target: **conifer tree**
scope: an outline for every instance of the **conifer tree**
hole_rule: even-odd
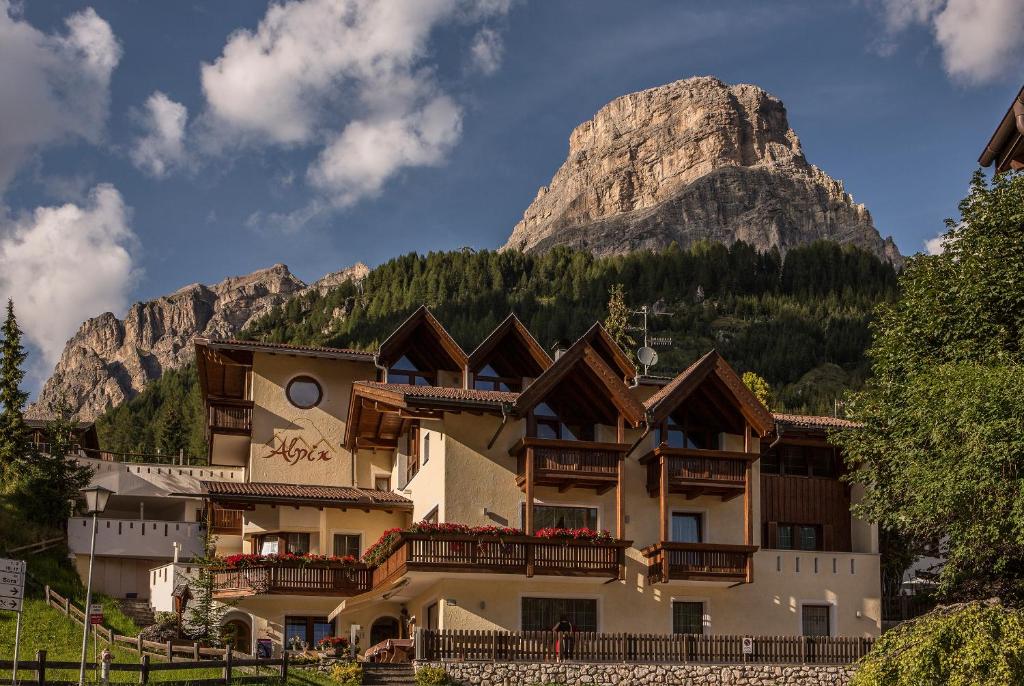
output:
[[[207,645],[220,646],[226,638],[221,622],[224,616],[230,609],[233,603],[217,600],[215,596],[221,585],[217,580],[216,573],[221,566],[221,562],[216,556],[216,538],[212,533],[211,528],[207,522],[204,535],[202,556],[192,559],[192,563],[198,566],[196,573],[188,582],[191,596],[185,628],[190,637]]]
[[[88,484],[93,470],[79,464],[74,457],[74,434],[75,426],[65,405],[61,404],[54,411],[54,418],[47,426],[47,448],[45,452],[30,450],[20,462],[14,500],[27,520],[55,529],[63,529],[69,514],[69,502],[78,497],[79,491]]]
[[[28,441],[28,431],[22,414],[29,395],[20,389],[25,373],[22,368],[27,356],[21,342],[21,331],[18,326],[14,311],[13,301],[9,299],[7,304],[6,315],[0,335],[0,474],[6,487],[14,478],[13,469],[17,462],[24,457]]]

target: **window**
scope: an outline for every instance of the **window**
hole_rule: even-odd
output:
[[[322,390],[318,382],[311,377],[302,375],[294,378],[288,383],[286,390],[286,395],[290,403],[296,407],[302,409],[310,409],[319,405],[322,399]]]
[[[776,548],[780,549],[813,551],[822,549],[821,527],[817,525],[810,525],[779,523],[777,527]],[[771,540],[766,528],[765,540]]]
[[[268,534],[257,537],[257,547],[260,554],[266,555],[288,553],[299,555],[310,553],[310,533],[280,532],[281,533]]]
[[[404,356],[388,369],[387,378],[389,383],[395,383],[425,386],[430,386],[434,385],[436,376],[433,372],[422,371],[406,357]]]
[[[292,649],[296,648],[298,643],[305,643],[306,647],[312,647],[320,640],[325,637],[334,635],[334,624],[325,617],[287,616],[285,620],[284,644],[286,648]]]
[[[438,509],[436,505],[423,517],[422,521],[428,523],[437,524],[439,520]]]
[[[430,456],[430,432],[423,432],[422,459],[422,464],[425,465],[428,463]]]
[[[831,607],[828,605],[802,605],[802,634],[805,636],[830,636],[830,615]]]
[[[789,475],[807,475],[808,471],[806,455],[802,447],[794,446],[784,446],[781,450],[781,459],[782,473]]]
[[[334,555],[343,557],[347,556],[351,556],[358,559],[361,553],[361,536],[357,534],[335,534],[333,538],[334,540]]]
[[[376,490],[387,491],[391,491],[391,478],[388,476],[377,476],[374,480],[374,487]]]
[[[409,431],[407,435],[407,451],[406,482],[407,484],[415,477],[419,470],[419,429],[418,425],[414,425]]]
[[[597,632],[597,599],[561,598],[545,598],[523,597],[522,602],[522,631],[550,631],[563,618],[568,619],[578,632]]]
[[[704,449],[714,444],[709,439],[709,431],[695,431],[687,432],[674,420],[670,418],[665,423],[658,426],[656,436],[658,444],[670,448]]]
[[[673,601],[672,605],[673,633],[678,634],[704,634],[704,606],[702,602],[696,601]]]
[[[775,450],[770,451],[761,458],[761,474],[777,474],[791,476],[808,476],[824,478],[838,478],[838,462],[834,448],[824,447],[800,446],[783,446]]]
[[[533,412],[536,423],[536,436],[539,438],[569,440],[590,441],[594,440],[594,425],[577,425],[571,427],[560,420],[552,408],[545,403],[541,403],[534,408]]]
[[[487,390],[511,392],[520,392],[522,389],[522,379],[517,377],[504,377],[499,375],[490,365],[486,366],[474,374],[474,389],[481,390]]]
[[[806,449],[809,454],[808,459],[810,470],[810,475],[816,477],[835,478],[837,475],[833,449],[815,447]]]
[[[598,509],[591,507],[579,507],[534,505],[534,529],[549,528],[584,528],[597,529]],[[525,522],[525,502],[521,507],[522,522]]]
[[[695,513],[681,513],[673,512],[671,518],[671,542],[697,543],[702,542],[703,527],[702,524],[702,515]]]

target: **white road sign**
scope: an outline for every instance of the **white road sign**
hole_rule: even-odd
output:
[[[17,612],[22,612],[23,598],[0,598],[0,610],[5,610]]]
[[[22,560],[6,559],[0,558],[0,572],[7,572],[24,574],[26,570],[26,562]]]
[[[23,598],[24,594],[24,585],[18,585],[0,584],[0,598],[10,599],[11,598]]]
[[[0,584],[4,584],[24,586],[25,582],[25,578],[23,574],[6,572],[0,572]]]

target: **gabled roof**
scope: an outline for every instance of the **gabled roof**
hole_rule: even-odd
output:
[[[379,347],[377,357],[379,364],[389,368],[402,357],[408,355],[415,364],[422,365],[435,369],[443,369],[451,371],[461,371],[467,362],[466,354],[424,304],[404,321]]]
[[[256,503],[306,505],[314,506],[327,504],[382,509],[411,509],[412,502],[399,494],[389,491],[340,486],[330,486],[259,482],[202,481],[202,485],[206,494],[213,500],[246,503]]]
[[[517,354],[513,355],[514,359],[504,360],[498,366],[517,366],[523,371],[514,375],[523,376],[537,376],[552,365],[552,360],[514,313],[510,313],[506,319],[493,330],[468,357],[468,367],[471,372],[476,372],[489,364],[495,365],[493,358],[505,347],[511,345]],[[505,373],[502,369],[494,368],[501,373]],[[500,355],[504,358],[508,355]]]
[[[644,422],[645,412],[643,405],[635,399],[620,375],[621,368],[612,369],[602,354],[590,344],[589,336],[583,336],[564,353],[527,388],[517,397],[512,409],[520,417],[542,402],[564,382],[571,381],[574,374],[584,373],[589,377],[581,390],[593,388],[589,381],[595,382],[597,393],[611,401],[627,421],[635,427]]]
[[[856,428],[862,426],[860,423],[846,419],[828,416],[801,415],[795,414],[777,413],[773,413],[776,423],[785,427],[791,427],[805,429],[839,429]]]
[[[408,403],[415,403],[417,399],[460,402],[469,402],[489,404],[498,407],[502,403],[512,403],[519,397],[519,393],[499,391],[468,389],[453,387],[444,387],[383,383],[371,381],[356,381],[353,386],[363,389],[378,391],[377,395],[385,396]]]
[[[651,414],[652,421],[656,423],[663,421],[685,400],[710,377],[714,375],[728,391],[738,411],[763,437],[774,429],[774,418],[770,412],[745,385],[736,373],[714,349],[691,365],[646,401],[644,405]]]
[[[627,379],[633,379],[637,374],[637,370],[628,357],[603,326],[598,321],[580,337],[577,342],[586,341],[594,350],[598,352],[609,366],[620,373],[620,378]]]
[[[197,336],[194,340],[196,346],[203,345],[217,351],[245,351],[336,359],[349,359],[359,361],[372,361],[373,352],[352,349],[321,346],[312,346],[231,339],[208,339]]]

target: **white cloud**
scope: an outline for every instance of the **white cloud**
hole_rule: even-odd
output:
[[[502,38],[497,32],[490,28],[485,27],[476,34],[470,49],[473,67],[485,75],[493,74],[500,66],[504,50]]]
[[[446,153],[458,139],[461,132],[461,111],[448,96],[439,96],[420,109],[401,117],[353,121],[330,143],[310,169],[309,176],[312,183],[319,188],[336,193],[335,202],[343,206],[379,192],[385,181],[403,167],[436,165],[442,162]]]
[[[183,163],[185,159],[185,129],[188,116],[186,106],[172,100],[162,92],[156,91],[147,99],[141,120],[145,133],[137,138],[131,151],[131,159],[137,167],[157,177],[162,177],[172,168]]]
[[[508,0],[297,0],[271,5],[255,30],[239,30],[230,35],[220,57],[201,67],[202,86],[208,107],[202,118],[209,147],[276,145],[319,148],[319,155],[307,171],[307,178],[329,205],[344,206],[378,193],[387,180],[406,167],[440,164],[461,133],[461,109],[440,84],[429,50],[430,35],[442,24],[473,26],[509,11]]]
[[[44,364],[51,368],[59,357],[65,343],[80,325],[83,312],[123,311],[127,304],[127,296],[136,276],[132,252],[137,240],[129,225],[130,212],[118,191],[112,185],[100,184],[93,189],[85,203],[39,208],[24,217],[0,224],[0,299],[13,298],[18,318],[28,340],[42,351]]]
[[[0,99],[0,193],[6,187],[24,162],[43,146],[78,137],[96,143],[102,134],[108,110],[110,77],[121,56],[121,49],[109,25],[89,7],[66,18],[66,31],[62,34],[44,34],[19,17],[15,8],[6,0],[0,0],[0,80],[4,94]]]
[[[1024,0],[882,0],[882,8],[887,29],[893,35],[913,25],[925,25],[931,30],[941,51],[944,68],[950,77],[961,82],[971,84],[985,83],[1008,73],[1012,75],[1024,67],[1024,46],[1019,39],[1024,31]]]
[[[924,243],[927,255],[935,255],[942,254],[945,250],[945,239],[943,235],[940,235],[927,240]]]

